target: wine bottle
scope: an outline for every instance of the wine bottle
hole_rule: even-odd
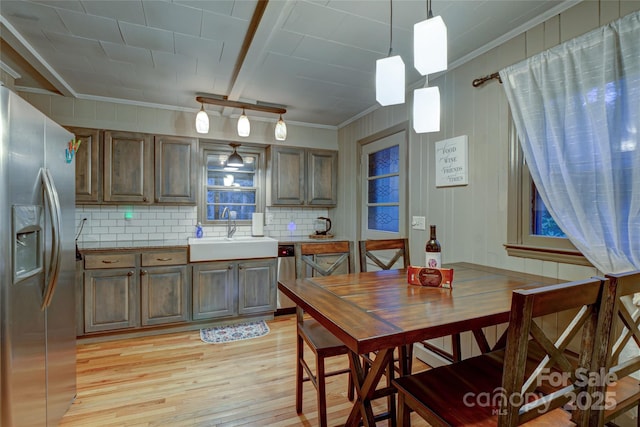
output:
[[[426,267],[433,268],[442,268],[441,253],[441,246],[439,242],[436,237],[436,225],[430,225],[430,239],[427,241],[425,249],[426,261]]]

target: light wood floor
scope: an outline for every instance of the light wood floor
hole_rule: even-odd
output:
[[[77,379],[78,389],[77,398],[59,425],[66,427],[80,426],[318,426],[315,391],[311,383],[305,383],[303,414],[297,415],[295,409],[295,320],[293,316],[281,316],[267,323],[272,331],[264,337],[224,344],[208,344],[201,342],[198,331],[177,333],[151,337],[127,339],[97,344],[80,344],[78,348]],[[328,418],[330,427],[340,425],[345,421],[352,405],[346,398],[346,374],[327,379]],[[428,425],[413,413],[412,425],[421,427]],[[331,364],[331,368],[348,364],[346,358]],[[418,370],[427,366],[416,360],[413,368]],[[374,407],[375,412],[383,410],[383,406]]]

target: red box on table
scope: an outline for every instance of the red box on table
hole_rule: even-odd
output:
[[[409,284],[433,287],[452,289],[453,275],[453,269],[437,268],[432,268],[417,266],[409,266],[407,270],[408,274],[407,279]]]

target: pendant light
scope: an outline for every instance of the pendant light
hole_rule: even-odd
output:
[[[282,115],[280,115],[279,119],[275,127],[275,139],[279,141],[282,141],[286,140],[287,134],[287,129],[286,124],[282,118]]]
[[[431,0],[427,0],[427,19],[414,25],[414,66],[422,75],[426,75],[445,70],[447,69],[447,28],[441,16],[434,17],[431,8]]]
[[[204,105],[202,102],[200,111],[197,113],[195,123],[196,128],[196,132],[201,134],[205,134],[209,132],[209,117],[204,109]]]
[[[237,130],[238,136],[243,137],[248,137],[250,134],[250,123],[248,117],[245,115],[245,111],[243,107],[243,111],[242,114],[239,118],[237,124]]]
[[[230,167],[239,167],[237,168],[244,166],[244,163],[242,158],[237,152],[237,151],[236,147],[240,146],[240,144],[230,143],[229,145],[234,149],[233,153],[229,156],[227,160],[226,165]]]
[[[440,130],[440,97],[439,88],[437,87],[427,87],[414,90],[413,109],[413,127],[416,133],[437,132]]]
[[[393,17],[393,13],[392,0],[390,0],[390,44],[388,56],[376,61],[376,100],[380,105],[385,106],[405,103],[405,66],[403,60],[399,55],[391,56],[392,52],[392,37],[393,33],[392,29]]]

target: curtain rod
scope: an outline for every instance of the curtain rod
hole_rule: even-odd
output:
[[[488,81],[494,79],[498,79],[499,82],[502,83],[502,81],[500,77],[498,72],[496,72],[490,75],[475,79],[472,83],[473,87],[478,87],[482,85]]]

